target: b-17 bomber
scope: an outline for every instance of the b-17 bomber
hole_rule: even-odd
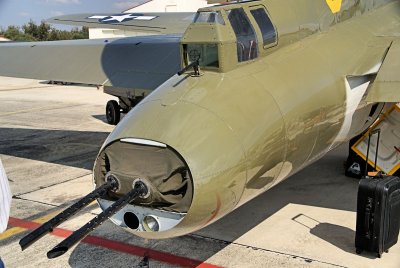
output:
[[[194,14],[169,15],[160,13],[120,15],[86,14],[53,18],[52,22],[130,29],[152,31],[158,35],[112,39],[34,43],[13,43],[0,45],[0,62],[0,75],[100,84],[120,98],[120,102],[109,109],[111,120],[122,109],[127,113],[104,143],[95,161],[93,175],[94,191],[58,216],[21,240],[21,248],[26,248],[96,198],[103,212],[49,252],[48,257],[52,258],[61,255],[109,217],[118,226],[140,237],[151,239],[162,239],[188,234],[209,225],[322,157],[328,152],[367,130],[384,110],[400,102],[400,38],[400,1],[378,0],[258,0],[252,1],[230,2],[200,9]],[[37,62],[35,70],[28,67],[27,62]],[[56,62],[53,57],[60,55]]]

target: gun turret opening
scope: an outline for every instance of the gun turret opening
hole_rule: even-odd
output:
[[[142,232],[156,232],[170,229],[177,225],[185,216],[191,205],[193,194],[193,183],[190,171],[187,164],[177,152],[167,145],[152,141],[130,138],[126,138],[114,142],[105,147],[100,153],[96,161],[94,173],[95,185],[103,185],[108,176],[112,176],[117,179],[120,186],[116,192],[111,192],[97,200],[104,211],[121,197],[129,192],[134,184],[139,181],[145,185],[149,190],[146,195],[139,197],[116,213],[111,219],[118,225],[125,228],[129,231]]]
[[[190,64],[194,62],[198,62],[199,66],[204,67],[210,67],[219,68],[218,49],[218,48],[217,44],[186,44],[188,45],[184,45],[184,49],[186,58],[188,59],[189,63]]]
[[[199,66],[205,70],[221,72],[228,72],[238,67],[241,63],[255,60],[268,53],[268,49],[278,44],[278,36],[277,31],[264,5],[250,2],[246,4],[237,4],[221,5],[199,9],[192,24],[187,29],[182,39],[182,62],[183,66],[187,66],[196,61],[199,61]]]

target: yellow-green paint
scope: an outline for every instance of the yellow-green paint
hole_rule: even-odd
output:
[[[207,23],[190,25],[182,40],[182,54],[185,45],[193,43],[218,43],[220,68],[202,68],[200,76],[193,76],[193,70],[189,70],[181,76],[175,75],[158,88],[128,114],[107,139],[102,149],[123,138],[139,138],[163,143],[174,149],[186,161],[192,175],[194,192],[191,206],[181,224],[167,231],[149,233],[143,232],[133,232],[147,238],[163,238],[185,234],[199,229],[222,217],[241,205],[320,158],[329,151],[363,131],[377,118],[379,111],[371,115],[371,103],[366,102],[366,95],[361,94],[359,101],[353,94],[360,90],[359,86],[372,82],[384,60],[388,50],[399,29],[392,26],[400,23],[400,3],[396,1],[375,0],[341,1],[340,11],[334,13],[325,1],[306,0],[266,0],[229,4],[204,9],[200,11],[221,12],[226,25]],[[234,33],[227,19],[227,10],[243,7],[257,33],[259,58],[240,64],[237,59]],[[262,44],[261,32],[251,15],[250,11],[256,4],[266,8],[278,34],[277,45],[265,48]],[[140,167],[136,167],[134,176],[147,177],[140,173]],[[349,82],[359,80],[363,82],[355,85]],[[98,167],[104,167],[104,163],[98,162]],[[187,64],[183,56],[182,65]],[[96,177],[97,182],[105,179]]]
[[[218,23],[207,20],[190,24],[176,24],[176,20],[188,14],[167,14],[161,33],[184,32],[181,39],[180,35],[155,37],[156,49],[142,50],[149,54],[149,62],[141,61],[143,68],[119,69],[118,56],[136,60],[136,51],[129,41],[114,40],[119,52],[110,54],[107,45],[72,46],[67,41],[54,46],[41,44],[35,45],[12,44],[2,54],[11,64],[3,65],[19,75],[30,73],[26,77],[39,78],[50,73],[54,80],[60,74],[51,72],[47,60],[40,61],[45,68],[37,68],[33,72],[25,60],[11,60],[23,51],[30,61],[40,58],[49,59],[48,52],[58,56],[60,46],[64,47],[64,62],[73,54],[73,66],[87,66],[79,71],[79,82],[98,81],[106,86],[106,92],[111,93],[133,87],[138,94],[145,94],[156,87],[135,86],[136,82],[154,82],[156,75],[163,74],[162,84],[125,116],[104,143],[94,168],[94,181],[96,186],[103,184],[105,174],[111,172],[124,179],[118,192],[105,197],[112,200],[130,190],[135,179],[140,177],[152,187],[149,199],[135,202],[144,209],[154,212],[161,210],[170,215],[183,217],[182,221],[162,232],[131,232],[147,238],[164,238],[186,234],[205,227],[323,156],[329,151],[369,128],[376,119],[386,102],[399,102],[399,69],[400,2],[392,0],[261,0],[257,1],[241,1],[200,9],[199,13],[220,15]],[[210,50],[210,58],[216,61],[201,66],[199,74],[189,67],[183,75],[170,77],[180,63],[182,68],[190,64],[190,54],[196,46],[205,51]],[[250,44],[243,43],[231,25],[229,15],[235,9],[242,9],[251,26],[243,29],[244,35],[255,35]],[[264,44],[263,31],[253,13],[259,9],[263,10],[272,23],[270,30],[276,32],[277,39]],[[140,139],[166,145],[170,162],[161,158],[163,146],[150,148],[143,144],[111,146],[126,138]],[[183,185],[189,194],[182,197],[173,196],[158,203],[160,195],[181,190],[168,188],[164,180],[173,180],[172,185]],[[154,32],[154,26],[160,27],[161,21],[152,20],[147,26],[145,21],[132,21],[114,27],[143,28]],[[188,169],[189,176],[170,176],[173,172],[157,172],[163,170],[173,171],[176,163]],[[60,70],[66,78],[77,79],[76,67]],[[96,69],[88,67],[94,56],[102,55]],[[20,233],[23,229],[10,229],[1,238]],[[246,56],[252,60],[239,61],[238,52]],[[104,71],[111,62],[116,63],[113,68]],[[79,24],[81,14],[72,18]],[[192,181],[187,185],[182,184],[187,177]],[[185,206],[176,205],[180,197]],[[165,74],[168,66],[175,69]],[[247,52],[241,45],[250,47]],[[94,42],[79,41],[78,44]],[[155,181],[161,182],[156,188]]]

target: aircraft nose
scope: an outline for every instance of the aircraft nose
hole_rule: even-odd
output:
[[[122,194],[129,190],[134,180],[141,179],[150,185],[152,195],[144,200],[139,200],[134,204],[141,207],[141,211],[150,210],[138,217],[140,222],[148,215],[156,213],[159,220],[165,211],[173,212],[177,217],[174,224],[164,224],[164,228],[159,226],[165,237],[180,235],[191,232],[202,227],[211,221],[224,215],[233,209],[239,200],[242,193],[246,177],[245,159],[242,147],[227,124],[210,111],[190,103],[180,101],[172,105],[163,105],[161,101],[149,101],[141,104],[130,113],[124,119],[109,136],[96,161],[94,175],[96,185],[101,185],[110,172],[118,178],[123,186]],[[161,238],[163,234],[157,234],[142,232],[140,236]],[[127,211],[117,220],[123,227],[125,214],[129,212],[136,213],[135,211]],[[163,217],[171,219],[171,213]],[[140,230],[141,223],[137,226]],[[179,228],[172,228],[179,225]]]

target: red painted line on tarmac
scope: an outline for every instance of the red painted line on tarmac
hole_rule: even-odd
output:
[[[185,267],[217,268],[219,268],[219,266],[184,257],[178,256],[168,253],[154,250],[147,248],[111,240],[95,236],[89,235],[88,236],[81,241],[81,242],[113,250],[120,252],[143,257],[144,256],[162,262],[180,266]],[[25,220],[10,217],[8,224],[15,227],[19,227],[31,230],[35,229],[41,225],[41,224]],[[65,238],[72,234],[72,232],[68,230],[59,228],[55,228],[50,234],[60,237]]]

